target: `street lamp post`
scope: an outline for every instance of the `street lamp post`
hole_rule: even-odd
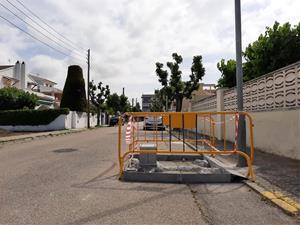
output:
[[[87,71],[87,96],[88,94],[87,103],[87,127],[90,128],[90,91],[89,87],[90,79],[90,49],[88,49],[87,54],[87,68],[88,66]]]
[[[243,81],[242,60],[242,48],[241,27],[241,5],[240,0],[235,0],[235,26],[236,48],[236,79],[237,87],[236,85],[237,97],[237,111],[241,112],[242,110],[243,112]],[[246,153],[248,153],[247,149],[246,148],[246,131],[245,116],[243,115],[239,115],[238,131],[237,144],[237,149]],[[238,166],[242,167],[247,165],[247,164],[246,160],[242,157],[239,156],[239,159],[237,165]]]

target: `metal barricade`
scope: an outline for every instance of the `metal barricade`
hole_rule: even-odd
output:
[[[249,113],[245,112],[227,112],[130,112],[125,114],[130,118],[125,132],[126,142],[126,150],[122,141],[122,117],[119,118],[118,139],[118,155],[120,170],[120,177],[122,176],[124,165],[130,155],[142,153],[153,153],[153,151],[139,150],[139,144],[144,143],[155,143],[157,146],[156,154],[182,154],[193,155],[197,154],[202,155],[239,155],[246,160],[248,168],[247,177],[254,181],[254,175],[252,166],[254,157],[253,130],[253,120]],[[249,133],[248,139],[249,141],[250,153],[249,155],[237,148],[236,140],[237,138],[238,122],[239,116],[244,116],[247,122],[247,129]],[[215,135],[217,126],[219,132],[222,132],[223,140],[218,142],[218,146],[216,146],[217,143]],[[227,140],[231,133],[231,138],[235,139],[233,143]],[[234,129],[233,132],[228,132],[228,129]],[[182,143],[181,147],[178,145]]]

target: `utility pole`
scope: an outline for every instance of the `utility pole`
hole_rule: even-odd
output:
[[[90,92],[89,88],[90,78],[90,49],[88,49],[87,52],[87,67],[88,65],[87,72],[87,93],[88,97],[87,104],[87,127],[90,128]]]
[[[235,27],[236,49],[236,81],[237,85],[236,89],[237,93],[237,111],[242,113],[243,109],[243,81],[242,60],[242,48],[241,27],[241,5],[240,0],[235,0]],[[245,116],[240,114],[239,117],[238,130],[237,145],[237,149],[244,152],[249,155],[249,153],[246,148],[246,135]],[[243,157],[239,156],[237,166],[242,167],[247,166],[247,162],[246,161]]]

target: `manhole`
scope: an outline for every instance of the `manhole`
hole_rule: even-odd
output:
[[[59,149],[53,150],[53,152],[58,153],[66,153],[71,152],[78,151],[78,149],[70,148],[62,148],[64,149]]]

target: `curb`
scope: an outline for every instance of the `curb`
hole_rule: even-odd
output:
[[[300,214],[300,203],[296,202],[282,193],[278,191],[269,191],[263,187],[258,185],[258,184],[248,180],[247,180],[242,181],[242,182],[259,194],[265,199],[266,199],[271,202],[282,210],[289,215],[296,216]]]
[[[5,141],[5,138],[0,138],[0,145],[1,145],[13,142],[24,141],[28,141],[33,140],[37,138],[46,137],[50,137],[64,135],[69,134],[76,133],[88,130],[88,129],[85,128],[83,129],[66,130],[60,131],[56,131],[50,132],[40,133],[33,135],[26,135],[14,136],[8,137]]]
[[[296,216],[300,215],[300,203],[295,201],[288,197],[280,191],[270,191],[265,188],[252,181],[248,180],[243,180],[241,181],[257,193],[259,194],[265,199],[271,202],[276,206],[282,210],[287,214],[292,216]],[[195,146],[187,142],[185,144],[189,146],[190,148],[195,149]],[[179,139],[177,136],[173,135],[175,138]]]

